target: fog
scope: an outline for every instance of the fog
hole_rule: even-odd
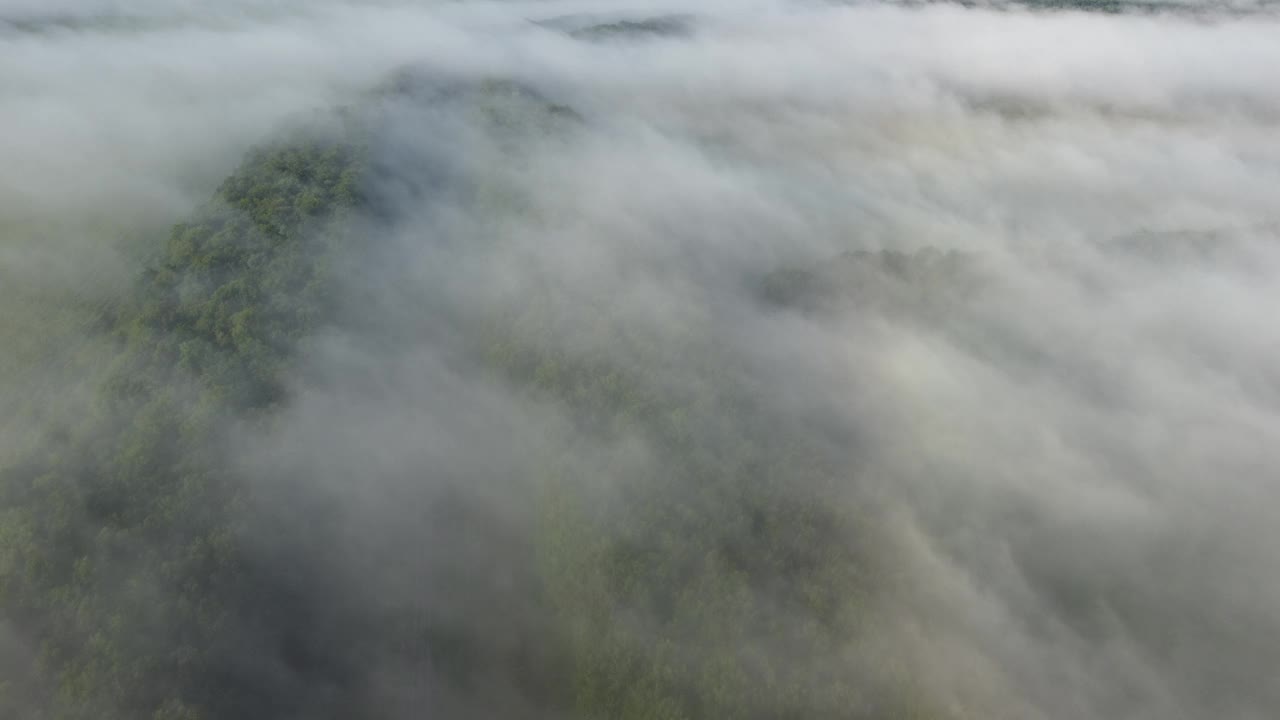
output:
[[[481,662],[466,683],[371,640],[403,613],[426,615],[477,643],[476,658],[521,656],[535,675],[558,662],[551,602],[527,590],[558,576],[538,543],[549,482],[615,537],[645,545],[646,492],[694,509],[736,494],[682,485],[692,474],[640,419],[602,420],[558,388],[574,373],[612,367],[656,407],[675,397],[684,411],[667,419],[692,458],[747,453],[769,479],[740,492],[762,502],[816,503],[849,520],[853,530],[794,540],[838,544],[861,577],[856,619],[830,626],[820,643],[795,644],[813,619],[765,582],[750,581],[751,601],[772,607],[768,634],[744,626],[734,648],[855,689],[825,705],[779,693],[749,717],[803,716],[848,702],[866,717],[1105,719],[1271,718],[1280,702],[1280,326],[1271,321],[1280,286],[1280,18],[1264,5],[1144,4],[1107,10],[810,2],[269,2],[0,1],[0,305],[6,466],[31,444],[32,418],[76,417],[92,392],[79,368],[105,350],[74,313],[116,302],[174,224],[201,205],[251,148],[352,107],[367,138],[377,212],[359,219],[335,267],[337,316],[305,338],[285,398],[266,416],[220,418],[228,439],[218,447],[250,489],[235,533],[253,562],[326,602],[294,617],[226,624],[219,656],[281,702],[250,717],[573,717],[552,687]],[[700,635],[630,608],[607,620],[683,659],[711,656]],[[22,684],[40,635],[15,615],[0,624],[0,665],[21,699],[41,696]],[[261,632],[271,622],[295,626],[331,665],[301,669]],[[478,361],[507,347],[532,348],[534,382]],[[737,510],[719,508],[687,522],[718,538],[742,534]],[[497,80],[515,87],[477,113],[465,89]],[[782,272],[805,278],[780,301],[766,290]],[[623,21],[637,26],[599,35],[565,30]],[[911,710],[881,699],[899,691],[914,697]],[[29,718],[63,717],[26,700]]]

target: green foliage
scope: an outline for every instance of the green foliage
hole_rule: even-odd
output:
[[[651,463],[586,468],[566,463],[545,467],[538,542],[540,573],[568,643],[574,715],[585,718],[878,718],[884,693],[863,687],[839,671],[860,637],[868,608],[878,601],[870,560],[873,524],[850,507],[849,482],[819,444],[817,430],[764,408],[749,374],[698,337],[629,338],[622,331],[605,339],[612,358],[631,358],[628,364],[542,345],[549,311],[528,297],[502,333],[495,333],[485,357],[513,384],[546,401],[564,404],[576,420],[576,432],[598,448],[638,440],[655,456]],[[666,376],[673,366],[684,378]]]
[[[586,27],[571,30],[569,34],[576,38],[594,41],[601,41],[613,39],[646,39],[656,37],[681,37],[689,35],[692,29],[692,17],[683,15],[670,15],[636,20],[620,20],[614,22],[590,25]]]
[[[5,615],[40,639],[39,680],[27,684],[48,695],[38,703],[50,718],[193,720],[204,716],[199,707],[216,708],[216,640],[228,617],[240,611],[233,589],[241,553],[234,538],[238,499],[244,490],[218,453],[223,417],[266,411],[284,395],[284,371],[299,342],[323,317],[330,285],[325,260],[332,245],[347,241],[345,215],[359,205],[360,150],[325,141],[257,151],[219,190],[213,201],[190,221],[174,227],[164,251],[140,277],[132,300],[115,309],[106,321],[118,350],[101,378],[92,411],[82,415],[77,426],[51,432],[33,455],[2,470],[3,513],[0,517],[0,601]]]
[[[821,313],[837,308],[847,309],[851,305],[863,310],[883,313],[900,319],[915,318],[935,318],[952,310],[963,300],[970,298],[981,288],[982,282],[972,256],[956,251],[941,251],[935,248],[925,248],[912,253],[892,250],[847,252],[815,268],[784,268],[772,272],[762,279],[759,288],[761,299],[770,304],[806,312]]]

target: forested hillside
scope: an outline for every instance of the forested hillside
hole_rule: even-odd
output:
[[[97,328],[115,348],[109,367],[89,369],[98,376],[93,402],[82,415],[47,429],[39,448],[4,470],[3,597],[7,616],[17,618],[40,648],[32,700],[25,685],[9,682],[6,703],[33,717],[200,717],[262,712],[262,681],[226,665],[225,633],[232,623],[257,622],[260,630],[297,643],[273,617],[288,610],[285,584],[265,575],[238,549],[235,537],[246,487],[222,455],[228,417],[258,424],[283,397],[285,379],[300,341],[323,320],[329,291],[325,256],[334,242],[349,242],[343,220],[360,206],[358,150],[333,143],[306,143],[256,152],[191,221],[174,226],[164,251],[141,272],[132,298],[102,312]]]
[[[64,425],[46,428],[36,449],[5,469],[3,596],[6,617],[16,618],[39,657],[30,675],[6,684],[6,708],[32,718],[377,717],[369,693],[378,665],[392,655],[404,671],[468,695],[479,676],[519,688],[524,714],[591,718],[924,717],[900,677],[858,687],[828,670],[855,639],[887,581],[876,577],[868,546],[874,535],[838,498],[843,476],[797,419],[772,416],[753,390],[750,374],[695,337],[635,344],[615,318],[595,317],[623,363],[552,344],[555,296],[525,298],[478,321],[471,310],[457,318],[472,364],[536,402],[559,406],[587,444],[642,440],[662,461],[629,480],[623,495],[604,497],[591,475],[544,457],[530,457],[520,471],[536,479],[537,517],[514,544],[528,548],[514,593],[536,599],[512,637],[494,639],[478,620],[437,618],[425,607],[352,607],[312,563],[344,541],[329,523],[345,512],[316,493],[263,502],[261,484],[229,454],[234,434],[265,432],[292,392],[309,339],[354,317],[333,267],[354,268],[387,231],[384,200],[372,195],[389,177],[370,175],[367,144],[303,137],[256,150],[192,218],[173,227],[163,250],[140,271],[131,298],[102,311],[95,328],[113,348],[109,366],[95,369],[93,408]],[[453,529],[429,528],[436,542],[496,532],[462,501],[436,493],[411,496],[422,516]],[[537,97],[498,82],[462,94],[469,106],[504,129],[538,115]],[[660,369],[673,358],[701,389],[692,394],[672,390]],[[249,547],[247,537],[266,531],[277,534],[275,553]],[[428,566],[401,568],[419,583],[447,581]],[[420,529],[398,539],[406,544],[426,540]]]

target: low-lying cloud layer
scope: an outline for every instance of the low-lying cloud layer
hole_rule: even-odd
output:
[[[523,541],[538,522],[540,471],[554,466],[604,508],[672,471],[666,451],[640,432],[583,430],[574,408],[474,366],[472,327],[506,317],[519,341],[624,369],[670,397],[693,398],[690,437],[711,447],[756,439],[759,417],[800,434],[836,486],[781,472],[786,494],[847,505],[873,525],[886,596],[868,602],[869,631],[799,664],[869,685],[906,675],[939,716],[1075,719],[1270,718],[1280,704],[1280,456],[1280,327],[1270,320],[1280,284],[1280,19],[1267,10],[1197,6],[1138,12],[774,2],[642,3],[210,3],[0,2],[0,300],[22,334],[49,297],[107,302],[132,276],[149,240],[200,203],[251,146],[339,106],[366,108],[384,216],[368,222],[369,252],[340,267],[344,323],[310,337],[288,401],[268,422],[236,426],[234,457],[265,503],[313,503],[325,511],[337,552],[290,546],[304,530],[249,525],[247,543],[335,597],[332,644],[351,643],[353,664],[375,677],[359,711],[385,717],[535,714],[546,700],[494,677],[480,693],[413,676],[393,658],[360,655],[360,608],[413,606],[492,639],[540,637],[544,612],[519,592],[539,561]],[[77,344],[65,337],[11,358],[5,403],[76,406],[49,355]],[[518,87],[491,116],[453,100],[448,89],[501,79]],[[678,18],[652,32],[569,34],[558,23],[656,19]],[[289,673],[250,637],[237,639],[257,673]],[[761,291],[787,272],[815,296],[797,303]],[[20,629],[0,629],[0,670],[27,653]],[[382,94],[397,72],[422,86],[402,98]]]

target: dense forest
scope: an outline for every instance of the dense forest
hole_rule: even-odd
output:
[[[284,642],[293,633],[269,619],[287,608],[287,581],[271,588],[272,576],[246,562],[234,539],[245,488],[219,458],[223,418],[235,413],[257,423],[284,394],[283,378],[299,341],[325,315],[325,248],[341,239],[343,216],[358,206],[358,153],[353,147],[308,143],[257,153],[191,221],[173,227],[165,251],[140,275],[132,298],[102,312],[94,323],[116,349],[108,367],[101,368],[92,407],[72,424],[48,428],[37,452],[5,470],[4,602],[7,614],[33,630],[40,643],[36,685],[49,695],[34,701],[52,717],[193,717],[262,712],[241,670],[220,666],[220,635],[231,620],[261,623]],[[25,688],[10,685],[9,705],[24,701]]]

